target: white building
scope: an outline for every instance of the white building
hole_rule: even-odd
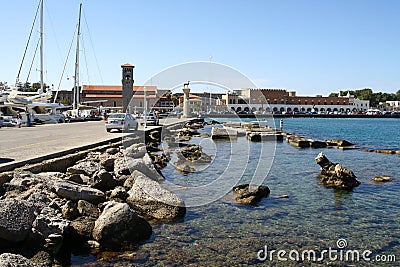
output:
[[[369,108],[369,100],[360,100],[351,95],[344,96],[330,97],[317,96],[313,97],[307,96],[296,96],[296,92],[293,91],[289,92],[284,89],[259,89],[245,88],[236,90],[232,93],[228,93],[223,97],[228,107],[228,109],[237,112],[262,111],[279,113],[280,112],[290,113],[295,112],[341,112],[345,113],[361,111],[367,111]]]

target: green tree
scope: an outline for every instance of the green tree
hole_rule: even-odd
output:
[[[171,96],[171,100],[173,103],[173,104],[175,108],[178,104],[179,106],[179,99],[180,95],[176,93]]]
[[[361,100],[371,100],[373,92],[372,89],[368,88],[363,88],[365,89],[357,90],[354,92],[358,99],[359,98]]]
[[[32,88],[31,91],[35,91],[35,92],[41,88],[41,84],[40,82],[36,82],[32,84]],[[46,88],[50,88],[45,84],[47,83],[44,83],[43,86],[45,92],[47,91]]]

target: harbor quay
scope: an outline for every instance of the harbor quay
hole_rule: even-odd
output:
[[[79,150],[92,148],[112,142],[120,141],[128,133],[116,132],[107,133],[105,129],[104,121],[86,121],[82,122],[55,124],[46,124],[33,127],[21,127],[23,128],[5,127],[1,128],[0,133],[0,172],[8,171],[29,164],[38,163],[42,161],[62,156]],[[173,118],[165,118],[160,120],[160,125],[169,125],[185,121],[185,119]],[[137,133],[142,133],[144,130],[150,130],[158,126],[146,125],[146,129],[139,119],[139,127]],[[131,134],[135,134],[134,130]]]

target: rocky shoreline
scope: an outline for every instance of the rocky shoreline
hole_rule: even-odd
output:
[[[179,172],[185,175],[195,171],[195,164],[207,164],[212,161],[212,157],[204,153],[201,146],[187,143],[194,136],[200,136],[199,129],[214,122],[205,123],[202,119],[194,119],[188,123],[172,125],[164,128],[150,130],[143,136],[129,136],[119,143],[106,145],[98,148],[79,152],[60,158],[43,162],[0,174],[0,266],[47,266],[68,265],[73,247],[79,247],[86,250],[111,251],[120,251],[130,249],[152,237],[152,225],[164,221],[178,221],[185,217],[186,211],[185,202],[176,194],[163,186],[164,178],[160,171],[170,162],[172,153],[177,154],[177,161],[171,162]],[[321,168],[320,181],[327,186],[349,191],[360,184],[353,172],[337,164],[330,162],[322,152],[316,159]],[[266,186],[257,186],[245,184],[235,186],[232,190],[237,204],[255,205],[264,197],[269,197],[270,189]],[[353,145],[343,140],[334,140],[324,141],[325,145],[311,145],[309,139],[287,136],[288,142],[308,142],[310,147],[322,147],[331,146],[344,147]],[[390,177],[375,177],[376,182],[392,181]],[[163,143],[168,143],[167,149],[159,146]],[[287,194],[280,197],[287,198]]]
[[[186,215],[185,202],[177,195],[162,186],[163,176],[154,166],[154,159],[158,159],[156,166],[162,166],[166,156],[152,157],[155,136],[149,135],[153,142],[146,143],[138,136],[125,139],[122,146],[118,144],[97,149],[81,152],[58,159],[47,161],[0,174],[0,258],[0,266],[39,266],[68,265],[69,256],[64,254],[71,250],[71,246],[80,246],[89,249],[116,250],[131,248],[152,235],[151,222],[178,220]]]

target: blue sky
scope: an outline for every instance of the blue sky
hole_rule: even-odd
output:
[[[282,0],[278,1],[260,0],[171,0],[167,1],[157,0],[136,1],[132,0],[83,0],[81,65],[81,76],[83,84],[121,84],[121,64],[130,63],[135,65],[136,84],[142,84],[153,75],[171,66],[192,61],[210,61],[227,65],[241,71],[262,88],[283,88],[296,91],[300,95],[328,94],[340,90],[369,87],[375,91],[394,92],[400,89],[400,15],[400,0]],[[45,0],[45,77],[48,84],[58,85],[77,21],[79,0]],[[0,80],[13,83],[17,74],[26,42],[39,0],[14,0],[2,3],[0,57]],[[74,56],[72,50],[60,88],[72,87]],[[33,53],[33,48],[29,51],[21,79],[25,80]],[[36,62],[29,81],[39,81]],[[38,37],[36,29],[34,43]]]

